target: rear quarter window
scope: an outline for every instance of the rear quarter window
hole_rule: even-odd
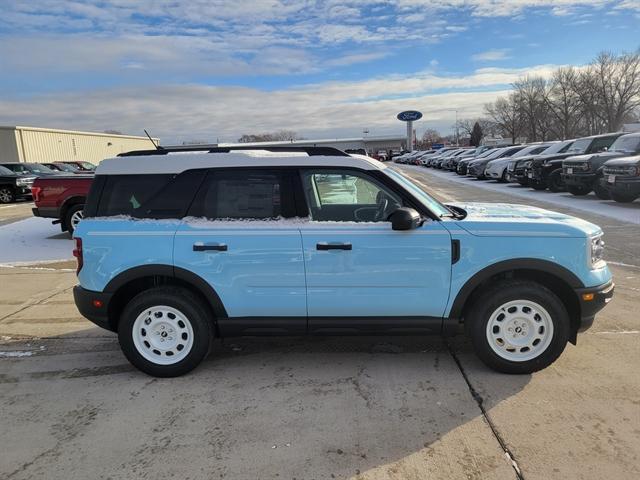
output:
[[[95,216],[129,215],[136,218],[167,219],[182,218],[186,213],[206,174],[206,170],[197,169],[183,172],[179,174],[145,175],[120,175],[98,176],[89,196],[89,204],[93,198],[94,190],[101,190],[99,205],[95,212]]]
[[[162,174],[158,175],[110,175],[106,177],[96,214],[98,216],[132,215],[138,209],[168,184],[176,175],[168,174]]]

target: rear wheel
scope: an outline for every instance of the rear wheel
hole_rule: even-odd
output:
[[[573,185],[567,187],[568,191],[573,195],[578,196],[583,196],[588,194],[591,192],[591,188],[584,186],[579,186]]]
[[[611,198],[615,201],[621,203],[630,203],[634,201],[638,198],[638,195],[628,194],[624,194],[615,192],[611,192]]]
[[[6,204],[11,203],[15,201],[15,194],[13,188],[10,186],[0,186],[0,204]]]
[[[83,214],[84,204],[77,204],[71,206],[67,211],[65,215],[64,224],[65,229],[72,235],[77,226],[83,218]]]
[[[531,373],[547,367],[557,359],[564,349],[569,338],[570,330],[569,316],[564,306],[557,296],[544,286],[532,281],[509,280],[500,282],[480,293],[473,305],[469,309],[465,319],[466,328],[477,355],[486,365],[500,372],[515,374]]]
[[[198,298],[188,290],[178,287],[158,287],[140,293],[127,304],[121,316],[118,328],[118,337],[123,353],[132,364],[143,372],[156,377],[173,377],[185,374],[198,366],[208,353],[212,334],[212,328],[207,309]]]

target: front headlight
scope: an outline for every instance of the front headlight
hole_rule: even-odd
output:
[[[604,265],[604,251],[605,243],[603,239],[603,233],[598,235],[590,238],[590,259],[592,268],[598,268]]]
[[[33,180],[28,178],[19,178],[17,179],[16,180],[16,185],[19,186],[28,186],[32,184],[33,182]]]

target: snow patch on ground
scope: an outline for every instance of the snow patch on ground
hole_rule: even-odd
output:
[[[640,225],[640,203],[636,202],[629,204],[619,204],[613,201],[600,200],[593,194],[582,197],[576,197],[567,192],[555,193],[547,191],[536,191],[512,183],[506,184],[497,183],[493,181],[476,181],[470,177],[460,176],[451,172],[415,166],[404,165],[399,168],[417,172],[434,177],[442,178],[443,180],[475,187],[520,198],[528,199],[573,209],[634,224]]]
[[[6,264],[35,263],[46,261],[63,261],[72,259],[73,242],[67,233],[61,232],[59,225],[52,225],[50,219],[34,217],[0,226],[0,263]]]

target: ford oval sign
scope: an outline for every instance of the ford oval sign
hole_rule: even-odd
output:
[[[422,113],[418,111],[410,110],[406,111],[403,111],[397,115],[397,119],[405,122],[414,121],[418,120],[422,118]]]

